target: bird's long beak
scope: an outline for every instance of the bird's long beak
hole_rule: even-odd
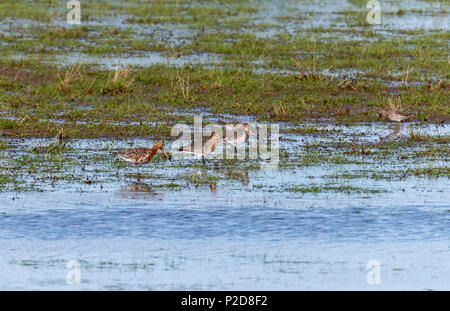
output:
[[[171,161],[171,157],[168,156],[168,155],[162,147],[161,150],[168,160]]]
[[[236,146],[236,144],[220,137],[218,137],[218,141],[224,144],[233,145],[231,146]]]

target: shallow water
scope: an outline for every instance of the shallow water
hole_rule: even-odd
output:
[[[204,33],[250,33],[260,37],[271,37],[288,33],[304,36],[317,35],[320,40],[343,40],[352,40],[356,43],[391,38],[409,38],[408,31],[421,31],[423,35],[448,30],[448,11],[450,7],[444,2],[431,2],[416,0],[410,1],[403,0],[383,2],[381,8],[382,21],[380,25],[372,25],[371,30],[374,35],[368,37],[361,34],[367,31],[365,16],[369,11],[364,4],[358,2],[329,0],[325,1],[281,1],[267,0],[257,2],[258,13],[243,13],[225,18],[213,26],[208,26],[202,29],[197,25],[170,22],[154,24],[150,23],[134,24],[127,21],[130,16],[113,11],[105,11],[103,15],[92,15],[89,20],[83,22],[83,26],[90,28],[88,38],[76,39],[84,46],[96,47],[101,29],[115,29],[131,32],[129,39],[152,39],[159,44],[168,48],[184,45],[191,42],[191,38]],[[148,66],[156,64],[168,64],[176,66],[183,66],[189,64],[211,66],[222,66],[227,64],[222,55],[195,52],[177,57],[168,57],[163,53],[154,51],[137,53],[130,46],[128,56],[109,53],[98,56],[79,52],[67,54],[67,47],[51,47],[47,47],[57,55],[43,55],[38,58],[64,66],[75,64],[86,64],[111,69],[121,66]],[[28,28],[41,27],[48,29],[55,27],[78,27],[68,25],[65,19],[59,17],[64,16],[65,6],[53,6],[52,11],[58,12],[58,18],[52,18],[48,21],[37,21],[20,18],[6,18],[0,25],[0,35],[18,35],[25,40],[30,40]],[[231,29],[222,26],[220,22],[236,20],[253,25],[268,24],[263,28],[246,27]],[[32,57],[37,56],[28,52],[14,53],[8,56],[12,59]],[[213,2],[206,5],[212,9],[222,4]],[[194,2],[190,5],[206,6],[203,2]],[[254,66],[254,71],[263,71],[267,69]],[[324,31],[316,32],[317,28]],[[1,43],[7,46],[8,42]],[[280,70],[276,68],[270,70]]]
[[[68,141],[69,149],[59,155],[32,153],[31,148],[51,143],[52,139],[1,139],[8,147],[0,150],[0,289],[27,290],[37,289],[86,290],[132,289],[145,290],[184,289],[299,290],[450,290],[450,185],[448,177],[402,175],[416,169],[448,167],[449,155],[414,156],[431,148],[443,148],[439,143],[402,145],[413,133],[435,137],[450,134],[450,126],[403,124],[399,131],[383,123],[348,126],[329,124],[325,121],[318,124],[296,124],[280,123],[282,151],[289,155],[277,169],[261,170],[259,162],[208,161],[208,167],[199,167],[202,162],[188,159],[169,163],[161,157],[139,168],[114,160],[112,153],[123,148],[152,145],[146,139],[136,138],[123,140],[81,139]],[[425,1],[382,1],[382,25],[373,26],[374,37],[365,38],[360,18],[367,9],[350,1],[283,1],[270,1],[258,1],[259,13],[228,18],[243,18],[254,24],[266,23],[272,25],[265,28],[224,29],[218,22],[217,27],[205,27],[204,32],[251,32],[262,38],[285,33],[308,35],[318,28],[331,28],[330,37],[336,36],[336,29],[342,29],[342,40],[369,41],[398,36],[407,39],[409,30],[422,30],[424,34],[448,29],[447,16],[440,13],[440,7]],[[195,53],[174,58],[159,52],[143,52],[124,55],[110,54],[98,56],[60,50],[61,54],[48,56],[48,62],[61,65],[81,63],[112,69],[119,65],[143,67],[155,64],[223,66],[227,60],[221,55]],[[132,24],[125,21],[129,16],[94,16],[84,25],[92,28],[91,34],[96,35],[103,28],[131,29],[132,38],[151,38],[168,47],[182,45],[201,31],[188,25],[162,24]],[[344,155],[331,145],[337,141],[373,144],[392,142],[398,150],[389,157],[373,155]],[[6,19],[0,26],[0,35],[26,35],[26,27],[68,27],[64,19],[54,19],[45,23],[19,19]],[[204,109],[173,112],[177,115],[200,114],[211,122],[226,121],[253,122],[249,116],[217,115]],[[381,264],[380,285],[370,285],[366,280],[369,260],[376,260]],[[70,270],[66,264],[72,260],[79,260],[82,283],[69,285],[65,280]],[[250,64],[255,72],[284,74],[282,70],[266,68],[262,59]],[[364,71],[335,69],[327,74],[342,77],[365,75]],[[293,127],[318,127],[321,133],[300,134],[289,132]],[[79,40],[86,46],[96,46],[97,37]],[[321,146],[316,153],[308,153],[307,146],[314,143]],[[15,182],[2,183],[2,174],[12,175]],[[26,58],[30,54],[17,52],[11,57]],[[294,17],[293,21],[282,21],[283,17]],[[400,9],[406,10],[404,15],[395,13]],[[11,45],[7,42],[0,42],[3,48]],[[415,14],[409,10],[426,10]],[[313,160],[329,156],[329,160]]]
[[[193,55],[187,55],[176,57],[169,57],[164,55],[164,53],[152,52],[147,52],[140,55],[132,55],[134,56],[127,55],[115,56],[115,55],[104,57],[106,56],[97,56],[76,54],[72,54],[69,56],[60,56],[56,57],[56,61],[65,65],[81,64],[94,65],[107,70],[114,69],[118,67],[127,67],[131,66],[136,67],[146,67],[157,64],[161,64],[181,67],[190,64],[194,65],[198,64],[207,65],[212,65],[220,63],[220,56],[218,55],[207,54]],[[55,58],[50,61],[54,62]]]
[[[338,164],[323,163],[301,166],[294,165],[304,152],[305,141],[316,141],[326,145],[335,140],[350,141],[358,137],[363,141],[376,143],[393,130],[389,126],[381,124],[363,124],[349,127],[324,124],[317,128],[331,131],[322,135],[285,133],[279,147],[292,154],[287,165],[271,170],[248,168],[243,163],[211,162],[208,167],[196,168],[194,160],[175,160],[170,163],[161,158],[139,168],[114,161],[111,152],[131,146],[145,146],[149,144],[145,139],[115,140],[72,140],[61,169],[57,163],[38,164],[37,171],[21,174],[28,186],[36,183],[41,191],[20,192],[9,190],[0,191],[0,289],[247,289],[354,289],[358,290],[405,289],[449,289],[450,230],[449,177],[432,178],[416,177],[385,179],[362,178],[342,179],[331,177],[335,174],[369,171],[379,172],[409,168],[448,165],[448,159],[421,160],[369,159],[361,163]],[[6,141],[15,147],[1,151],[0,166],[5,170],[16,158],[29,155],[30,148],[48,143],[48,139]],[[449,126],[404,124],[398,140],[407,139],[409,131],[436,136],[450,134]],[[288,191],[292,186],[350,186],[370,190],[366,192],[322,190],[316,193]],[[66,284],[67,261],[77,259],[81,266],[81,284],[73,285]],[[369,285],[366,280],[368,260],[377,260],[381,265],[381,285]],[[48,174],[58,176],[82,176],[71,180],[58,179],[54,184],[44,177]],[[194,183],[192,175],[207,182]],[[35,160],[43,159],[43,154],[33,154]],[[142,176],[139,181],[134,174],[138,170]],[[83,183],[87,177],[94,183]],[[281,124],[280,129],[287,128],[288,124]]]

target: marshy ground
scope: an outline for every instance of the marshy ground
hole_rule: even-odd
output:
[[[82,289],[375,289],[366,283],[365,263],[373,258],[381,262],[385,277],[379,289],[448,289],[449,255],[449,157],[450,129],[448,31],[449,1],[382,1],[381,25],[368,25],[366,1],[276,1],[272,0],[188,1],[101,1],[81,2],[81,25],[67,24],[65,2],[46,0],[35,6],[24,0],[0,3],[0,244],[0,284],[5,288],[73,288],[65,282],[67,260],[79,259],[83,270]],[[261,169],[261,160],[177,160],[169,163],[160,153],[148,165],[137,167],[115,159],[113,152],[130,147],[149,147],[161,139],[170,153],[172,126],[182,123],[193,125],[193,115],[202,115],[204,124],[231,121],[280,125],[280,163],[274,171]],[[389,99],[412,118],[399,126],[380,117],[374,107],[389,108]],[[45,150],[62,127],[67,140],[65,147]]]

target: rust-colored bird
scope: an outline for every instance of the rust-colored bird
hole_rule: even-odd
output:
[[[133,148],[120,151],[115,153],[118,157],[125,161],[132,163],[139,164],[148,163],[155,155],[160,149],[168,160],[172,160],[171,159],[164,150],[164,146],[162,142],[158,142],[151,148]]]

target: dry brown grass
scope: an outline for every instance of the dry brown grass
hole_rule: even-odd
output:
[[[323,80],[327,83],[335,78],[331,75],[318,73],[317,69],[318,67],[318,58],[316,52],[316,42],[314,39],[314,44],[312,54],[312,62],[311,67],[307,65],[305,60],[298,57],[298,56],[291,58],[300,75],[301,78],[305,77],[309,77],[314,79],[318,79],[323,86],[322,82]],[[324,71],[326,72],[331,68],[329,68]]]
[[[370,82],[366,81],[363,81],[355,79],[345,79],[338,83],[338,87],[341,89],[347,89],[355,91],[358,91],[362,89],[366,89],[370,86]]]
[[[276,102],[278,103],[273,103],[273,111],[276,117],[277,116],[283,116],[283,117],[287,116],[288,112],[288,111],[283,105],[281,102]]]
[[[189,102],[191,98],[190,85],[190,79],[188,75],[187,78],[185,78],[181,77],[177,71],[175,78],[171,77],[171,88],[176,92],[180,92],[185,102]]]
[[[102,89],[102,93],[107,93],[114,94],[130,92],[132,90],[135,77],[132,73],[132,70],[129,68],[123,68],[119,66],[115,71],[111,71],[108,76],[104,89]]]
[[[410,66],[408,63],[406,74],[405,72],[405,77],[402,78],[402,84],[403,86],[407,86],[408,82],[409,74],[410,70]]]
[[[62,92],[65,92],[69,90],[74,81],[78,78],[80,74],[80,70],[81,66],[77,64],[72,64],[67,70],[64,77],[62,78],[61,79],[57,85],[57,89]]]
[[[398,112],[402,112],[404,109],[403,105],[400,98],[393,98],[389,97],[388,99],[388,103],[386,105],[386,110]]]

